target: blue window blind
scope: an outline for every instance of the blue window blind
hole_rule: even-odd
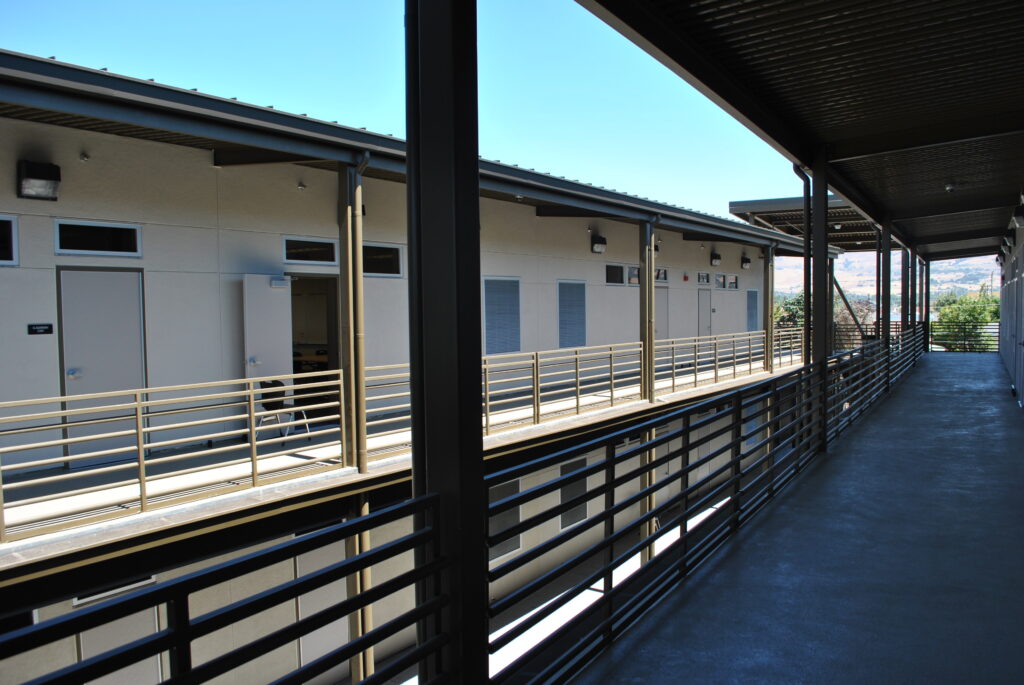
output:
[[[581,347],[586,345],[585,283],[558,282],[559,345],[561,348],[572,347]]]
[[[486,354],[496,354],[520,351],[520,319],[519,282],[515,280],[489,279],[484,282]]]
[[[754,290],[747,290],[747,327],[748,331],[754,331],[760,328],[758,324],[759,319],[758,304],[758,291]]]

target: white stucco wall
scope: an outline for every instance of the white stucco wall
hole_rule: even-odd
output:
[[[282,236],[337,237],[337,175],[333,172],[288,165],[259,165],[215,169],[210,152],[28,122],[3,119],[0,126],[0,212],[17,220],[19,237],[18,266],[0,267],[0,363],[6,383],[0,384],[0,401],[60,395],[59,327],[55,269],[59,266],[140,269],[144,280],[147,383],[161,385],[236,378],[244,375],[242,285],[244,274],[336,274],[338,268],[283,264]],[[586,282],[587,345],[639,340],[637,287],[605,285],[605,265],[638,263],[637,229],[634,225],[606,220],[537,217],[533,206],[484,198],[481,202],[481,275],[512,277],[520,282],[521,348],[524,352],[558,347],[557,281],[570,280]],[[697,271],[739,274],[739,291],[712,291],[716,333],[746,330],[746,289],[761,289],[763,263],[757,250],[736,245],[685,240],[680,235],[660,230],[659,266],[668,268],[668,322],[659,322],[658,329],[672,338],[696,335]],[[407,256],[403,250],[403,276],[396,278],[365,278],[367,363],[372,365],[407,361]],[[55,255],[54,222],[58,219],[123,222],[141,225],[142,257]],[[401,183],[365,179],[365,240],[405,246],[405,189]],[[15,163],[19,158],[53,162],[61,167],[63,178],[57,203],[15,198]],[[587,226],[592,226],[609,241],[605,255],[592,254]],[[54,336],[27,336],[26,323],[54,323]],[[712,248],[722,255],[723,265],[716,270],[707,265]],[[741,272],[738,261],[745,248],[754,268]]]

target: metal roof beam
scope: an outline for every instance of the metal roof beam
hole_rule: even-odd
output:
[[[923,236],[915,241],[916,245],[921,246],[980,239],[1002,237],[1006,232],[1006,227],[995,227],[983,230],[964,231]]]
[[[829,145],[829,159],[831,163],[851,161],[864,158],[933,147],[954,143],[980,140],[1024,133],[1024,112],[1017,111],[995,116],[987,115],[975,118],[921,125],[905,129],[834,142]]]
[[[321,161],[329,161],[322,158],[299,155],[271,150],[257,149],[232,149],[226,150],[214,149],[214,166],[222,167],[231,166],[273,164],[302,163]]]
[[[610,212],[601,212],[569,206],[561,205],[537,205],[535,213],[537,217],[568,218],[618,218]]]
[[[1008,195],[1004,193],[989,193],[983,194],[965,193],[958,197],[954,190],[948,197],[939,202],[931,201],[926,201],[917,206],[907,208],[893,214],[891,218],[894,221],[902,221],[940,217],[955,214],[997,209],[1012,209],[1016,204],[1018,199],[1015,193]]]
[[[997,255],[999,252],[999,245],[994,246],[967,248],[929,253],[925,253],[920,255],[928,262],[979,256]]]

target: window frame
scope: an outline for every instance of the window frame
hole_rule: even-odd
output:
[[[739,290],[739,278],[738,274],[726,274],[726,290]]]
[[[484,356],[504,354],[516,354],[522,352],[522,341],[523,321],[522,298],[521,278],[517,276],[499,276],[483,275],[481,278],[480,293],[481,299],[481,324],[482,346]],[[519,310],[518,331],[519,335],[518,348],[516,351],[489,353],[487,351],[487,335],[488,331],[487,314],[486,283],[490,280],[509,281],[515,281],[517,284],[517,292],[519,299]]]
[[[363,260],[364,266],[364,277],[381,278],[405,278],[406,274],[405,259],[405,245],[400,243],[392,243],[369,241],[363,241],[363,248],[368,247],[379,247],[383,248],[396,249],[398,253],[399,273],[395,274],[377,273],[370,273],[365,271],[365,255]]]
[[[340,256],[339,241],[335,239],[308,236],[292,235],[282,235],[282,262],[285,264],[294,264],[314,266],[337,267],[340,263]],[[289,259],[287,255],[288,249],[288,240],[329,244],[333,245],[334,261],[330,262],[310,260]]]
[[[628,266],[620,263],[605,263],[605,277],[604,281],[605,285],[618,286],[623,286],[627,285]],[[621,276],[622,280],[617,282],[608,281],[607,268],[609,267],[619,267],[622,271]]]
[[[574,349],[586,347],[588,338],[587,331],[587,299],[587,282],[584,280],[568,279],[556,279],[556,329],[560,336],[562,311],[561,306],[562,298],[561,283],[583,285],[583,345],[562,347],[560,338],[558,349]]]
[[[79,220],[67,218],[56,218],[53,223],[54,239],[54,255],[130,258],[141,259],[143,255],[143,245],[142,224],[131,223],[85,220]],[[136,237],[136,250],[132,252],[109,251],[99,250],[66,249],[61,247],[60,238],[60,230],[62,225],[116,228],[134,230]]]
[[[19,266],[20,262],[19,245],[19,229],[17,217],[9,215],[0,214],[0,221],[9,221],[11,226],[11,260],[0,259],[0,267],[9,266]]]

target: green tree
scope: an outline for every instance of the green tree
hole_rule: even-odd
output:
[[[932,324],[932,343],[948,351],[995,351],[998,343],[987,324],[998,322],[1000,317],[999,298],[988,291],[987,285],[982,285],[978,293],[959,296],[949,293],[940,296],[937,301],[938,309],[938,320]]]
[[[804,296],[802,290],[795,295],[777,301],[773,311],[773,319],[776,327],[789,327],[794,326],[798,327],[803,325],[803,320]]]

